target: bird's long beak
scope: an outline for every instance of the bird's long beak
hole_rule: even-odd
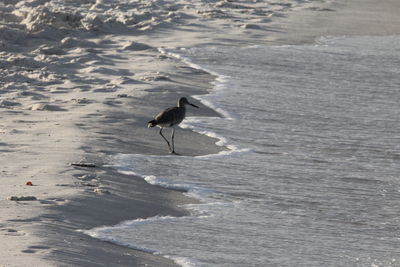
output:
[[[194,107],[199,108],[198,106],[191,103],[188,104]]]

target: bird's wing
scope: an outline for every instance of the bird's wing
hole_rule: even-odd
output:
[[[176,111],[177,107],[172,107],[167,109],[162,112],[159,113],[155,118],[158,124],[171,123],[173,120],[174,122],[174,115]]]

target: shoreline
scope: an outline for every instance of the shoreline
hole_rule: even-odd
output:
[[[48,207],[42,217],[60,217],[68,218],[67,223],[57,220],[54,225],[39,226],[35,231],[44,232],[46,237],[42,243],[52,248],[52,252],[46,255],[45,259],[51,262],[57,262],[57,266],[87,266],[100,265],[106,262],[105,266],[117,264],[121,266],[138,266],[147,264],[153,266],[177,266],[173,260],[149,253],[93,238],[77,230],[81,230],[106,225],[114,225],[126,220],[159,216],[183,216],[189,213],[180,207],[186,204],[198,203],[195,199],[184,196],[181,191],[167,189],[149,184],[140,177],[122,174],[111,167],[101,167],[109,162],[110,156],[120,153],[134,153],[164,155],[169,155],[164,141],[159,137],[158,132],[147,128],[148,114],[154,115],[158,112],[157,107],[146,106],[145,103],[174,104],[176,96],[180,95],[182,91],[187,89],[186,85],[182,88],[170,88],[179,92],[170,92],[166,95],[146,95],[139,98],[131,95],[117,99],[125,102],[115,106],[107,107],[106,116],[96,117],[85,122],[83,131],[87,128],[98,136],[87,140],[83,151],[86,162],[94,163],[97,167],[93,169],[74,167],[75,177],[84,185],[83,192],[69,200],[68,204]],[[215,145],[216,139],[205,136],[186,129],[180,129],[175,133],[180,136],[177,140],[177,148],[182,154],[193,156],[217,153],[224,149]],[[168,78],[177,83],[185,84],[197,78],[197,86],[191,88],[192,94],[204,94],[208,88],[208,83],[213,80],[211,75],[202,72],[189,79],[170,70],[171,65],[174,69],[180,69],[169,62],[162,73],[169,73]],[[200,113],[203,116],[217,116],[214,111],[202,105]],[[173,58],[167,60],[172,61],[180,66],[185,64]],[[102,189],[106,193],[93,193],[93,189]],[[77,249],[71,248],[69,244],[77,243],[79,239]],[[66,237],[61,243],[59,239],[60,235]],[[132,120],[132,110],[135,110],[135,116]],[[161,90],[151,85],[152,90]],[[188,110],[189,115],[194,112]],[[93,179],[95,184],[92,188]]]
[[[10,118],[8,124],[18,131],[27,131],[20,143],[34,142],[38,146],[30,148],[23,147],[14,151],[14,156],[6,160],[8,177],[2,185],[8,188],[3,194],[2,228],[7,247],[0,256],[4,266],[26,266],[27,262],[39,266],[116,266],[138,266],[146,264],[154,266],[177,266],[174,262],[165,258],[92,238],[75,230],[116,224],[122,221],[159,215],[184,216],[187,212],[178,207],[196,201],[179,192],[148,184],[140,178],[121,174],[110,168],[101,166],[108,163],[108,157],[117,153],[168,154],[163,140],[158,136],[158,132],[146,128],[146,121],[161,109],[173,105],[181,94],[190,95],[207,94],[214,77],[208,73],[193,70],[181,61],[161,54],[153,49],[163,46],[173,47],[183,45],[176,37],[183,33],[182,29],[173,29],[174,33],[167,37],[162,27],[150,34],[134,35],[115,44],[126,42],[150,44],[150,48],[142,50],[132,49],[123,50],[124,60],[113,54],[107,55],[114,60],[113,68],[126,68],[138,72],[143,79],[132,81],[127,79],[115,82],[116,88],[111,86],[100,87],[96,93],[81,91],[66,95],[71,104],[57,100],[50,103],[56,107],[55,112],[50,109],[38,112],[10,109],[6,111]],[[238,36],[235,46],[245,43],[271,45],[311,43],[324,32],[334,35],[352,35],[378,34],[382,24],[390,24],[382,34],[400,34],[393,22],[400,20],[391,15],[377,19],[364,15],[372,13],[378,17],[387,12],[395,13],[393,5],[400,5],[391,0],[377,4],[369,0],[366,8],[358,9],[365,1],[358,0],[351,3],[329,4],[313,9],[287,11],[287,17],[275,17],[265,24],[272,30],[263,36],[252,24],[247,24],[238,32],[235,28],[227,35],[220,32],[214,35],[199,31],[187,32],[188,37],[185,46],[212,44],[228,44]],[[178,148],[184,155],[198,155],[218,153],[222,149],[214,144],[216,140],[187,130],[178,129]],[[40,201],[20,202],[4,200],[11,195],[35,195]],[[219,116],[216,112],[208,108],[201,107],[199,111],[187,113],[202,116]],[[91,168],[70,167],[68,163],[81,161],[93,163],[101,167]],[[101,47],[114,51],[119,49],[105,43]],[[4,138],[4,144],[13,144],[13,136]],[[26,180],[32,180],[34,187],[25,187]],[[353,21],[358,22],[350,29],[344,27]],[[381,6],[373,13],[368,7]],[[63,112],[65,104],[72,113]],[[20,177],[17,183],[13,178],[16,174]],[[21,170],[21,161],[26,163]],[[358,10],[357,16],[351,13]]]

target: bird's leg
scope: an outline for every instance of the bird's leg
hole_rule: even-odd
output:
[[[169,151],[171,151],[171,147],[169,142],[162,133],[163,128],[161,128],[159,134],[160,132],[160,134],[167,143],[169,148]]]
[[[175,154],[174,147],[174,135],[175,129],[173,126],[172,128],[171,140],[172,144],[172,152],[171,153]]]

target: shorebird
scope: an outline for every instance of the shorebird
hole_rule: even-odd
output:
[[[174,136],[175,130],[174,126],[178,125],[182,122],[185,117],[186,110],[185,105],[187,104],[197,108],[199,107],[189,102],[186,97],[180,98],[176,107],[172,107],[165,110],[156,115],[154,119],[148,122],[148,126],[149,128],[157,126],[161,128],[159,133],[167,143],[170,153],[175,154],[174,145]],[[172,127],[171,141],[172,147],[167,139],[162,133],[163,127]]]

